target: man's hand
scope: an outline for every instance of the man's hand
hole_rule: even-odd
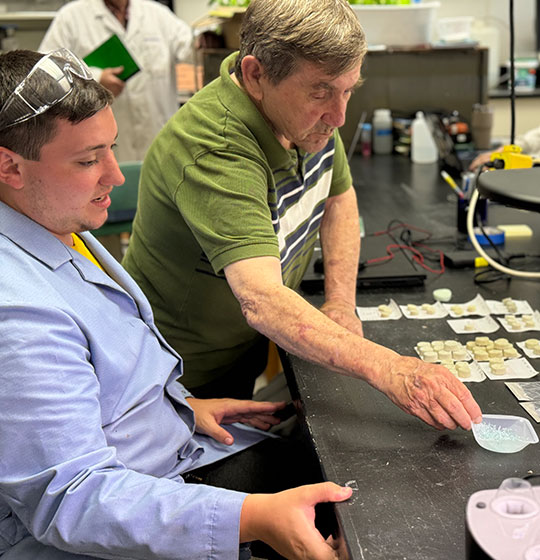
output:
[[[483,165],[490,161],[492,154],[498,152],[502,152],[502,147],[494,151],[486,152],[482,153],[475,157],[473,161],[470,163],[469,168],[470,171],[476,171],[478,167]]]
[[[356,314],[355,306],[350,305],[345,302],[337,300],[330,300],[332,301],[327,301],[321,306],[320,311],[335,322],[350,331],[360,336],[363,336],[363,329],[361,321]]]
[[[241,422],[266,431],[271,427],[280,423],[280,419],[274,416],[275,412],[285,407],[286,402],[262,402],[247,400],[223,399],[198,399],[190,397],[186,399],[194,411],[196,424],[196,432],[209,436],[222,443],[230,446],[234,441],[232,435],[219,424],[231,424],[235,422]]]
[[[315,504],[323,502],[339,502],[348,499],[352,493],[352,489],[339,486],[331,482],[304,486],[274,494],[252,494],[245,499],[242,509],[240,525],[240,542],[255,540],[261,540],[273,548],[281,555],[290,560],[335,560],[339,558],[339,554],[330,541],[326,542],[315,526]]]
[[[114,67],[103,69],[100,80],[100,83],[112,93],[116,97],[122,92],[125,86],[125,82],[117,77],[123,70],[123,66],[118,67]]]
[[[481,411],[468,389],[445,367],[438,365],[426,363],[416,358],[399,356],[393,362],[389,363],[387,373],[376,379],[374,385],[383,392],[399,407],[410,414],[417,416],[428,424],[438,429],[455,429],[458,425],[467,430],[471,429],[471,420],[476,423],[481,421]]]
[[[402,409],[439,428],[455,429],[458,425],[468,430],[472,422],[481,420],[481,412],[467,388],[444,367],[425,363],[415,358],[399,356],[396,352],[359,336],[338,324],[303,300],[300,295],[281,284],[279,259],[272,257],[259,257],[236,262],[225,267],[225,273],[232,290],[239,302],[248,324],[275,342],[282,348],[302,358],[342,374],[363,379],[385,394]],[[328,301],[350,301],[349,310],[354,309],[355,300],[347,297],[328,297]]]

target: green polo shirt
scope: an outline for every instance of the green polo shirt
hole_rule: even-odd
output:
[[[128,250],[123,263],[150,300],[159,329],[185,360],[183,382],[188,388],[202,385],[225,375],[244,375],[251,365],[242,361],[242,372],[234,366],[260,341],[260,335],[248,326],[223,274],[224,267],[239,260],[262,256],[280,258],[284,284],[296,290],[311,259],[327,197],[345,192],[352,184],[343,146],[337,131],[325,148],[316,154],[283,148],[254,104],[230,77],[236,53],[222,63],[220,77],[201,90],[176,113],[159,134],[149,150],[142,169],[138,207]]]

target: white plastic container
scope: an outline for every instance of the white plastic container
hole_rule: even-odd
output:
[[[390,109],[375,109],[372,123],[373,135],[372,149],[375,154],[390,154],[393,150],[393,124]]]
[[[412,46],[430,43],[432,36],[437,7],[441,6],[439,1],[433,1],[402,5],[351,5],[357,16],[364,30],[369,46],[380,45],[393,46],[391,45]]]
[[[416,112],[416,117],[411,126],[411,158],[414,163],[426,164],[438,162],[438,151],[430,129],[422,111]]]
[[[514,60],[515,88],[516,91],[529,92],[534,91],[536,84],[536,74],[539,63],[537,59],[529,58],[518,59],[520,58]],[[510,73],[510,62],[507,63],[508,72]],[[510,88],[510,81],[509,86]]]
[[[446,42],[456,42],[471,41],[471,26],[474,18],[471,16],[458,16],[456,17],[447,17],[438,19],[437,24],[437,28],[439,40]]]
[[[498,29],[494,26],[489,26],[481,21],[474,21],[471,30],[471,38],[479,42],[480,46],[487,47],[489,52],[488,57],[488,87],[494,88],[498,86],[500,79],[500,67],[501,63],[500,56],[500,34]]]

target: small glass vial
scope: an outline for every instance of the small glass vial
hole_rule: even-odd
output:
[[[372,153],[372,125],[369,123],[364,123],[362,127],[361,135],[360,140],[361,148],[361,152],[364,157],[370,157]]]

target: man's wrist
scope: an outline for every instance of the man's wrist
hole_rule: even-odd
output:
[[[323,307],[333,307],[347,309],[356,310],[356,301],[352,301],[346,298],[333,297],[331,298],[326,298],[322,306]]]
[[[260,520],[266,517],[264,506],[261,504],[264,500],[265,496],[261,494],[249,494],[245,499],[242,506],[240,521],[239,542],[242,543],[249,542],[255,540],[262,540],[263,527],[261,525]]]

